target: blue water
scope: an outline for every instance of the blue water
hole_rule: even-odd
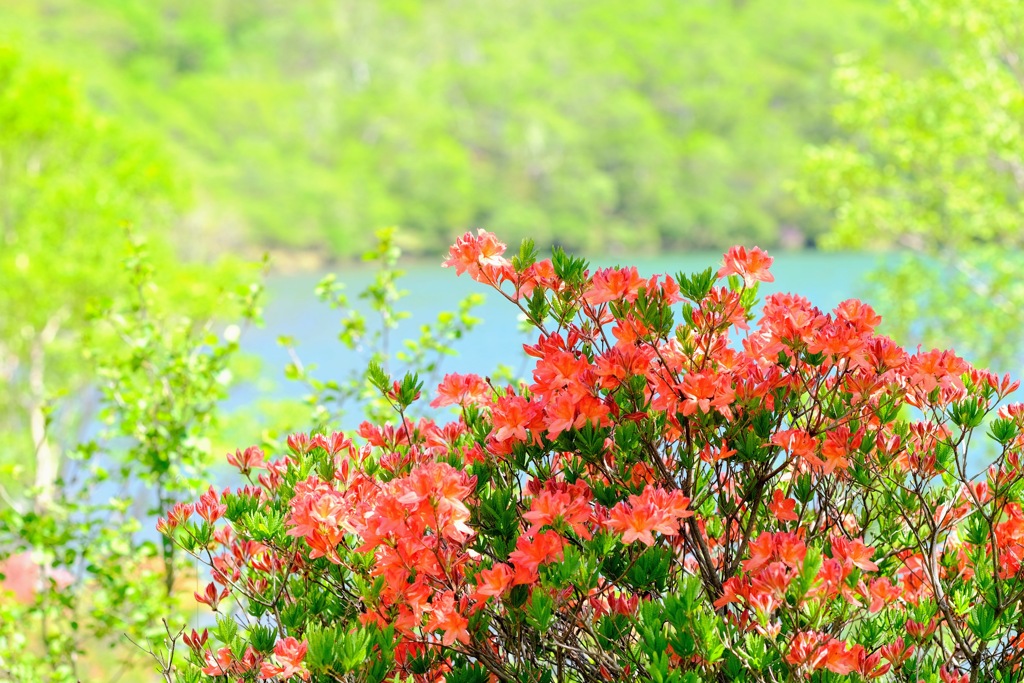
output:
[[[284,368],[290,359],[286,350],[276,342],[282,334],[294,338],[303,364],[317,366],[311,373],[320,380],[344,380],[355,370],[364,368],[370,352],[349,350],[337,340],[342,314],[316,298],[315,287],[326,273],[307,273],[269,277],[263,327],[246,330],[241,341],[243,351],[261,361],[257,376],[234,387],[223,409],[240,424],[223,436],[228,442],[215,446],[213,479],[218,487],[241,485],[237,471],[225,463],[223,451],[260,443],[260,430],[279,416],[273,413],[253,419],[245,418],[266,399],[299,399],[309,392],[304,385],[284,379]],[[418,337],[420,325],[431,322],[444,310],[456,310],[460,299],[471,293],[485,293],[485,302],[474,311],[484,322],[455,345],[458,356],[444,358],[438,379],[446,372],[492,374],[499,364],[509,366],[517,377],[529,377],[529,364],[521,345],[533,339],[521,332],[517,308],[497,293],[440,265],[422,263],[404,266],[406,274],[399,283],[409,294],[397,306],[411,313],[394,335],[392,349],[399,349],[402,339]],[[826,310],[864,291],[864,277],[876,262],[872,255],[802,252],[777,254],[773,270],[775,282],[762,284],[760,296],[781,291],[798,293]],[[721,265],[721,254],[697,253],[630,260],[646,276],[658,273],[694,272]],[[142,482],[133,482],[128,496],[135,500],[134,512],[144,519],[142,538],[155,541],[154,519],[146,514],[153,504],[152,494]],[[335,273],[339,281],[344,282],[352,304],[365,311],[365,303],[356,296],[373,278],[374,270],[368,266]],[[331,429],[352,430],[362,418],[353,410]],[[95,491],[97,501],[127,493],[110,485]],[[611,260],[593,260],[593,266],[617,265]],[[314,426],[303,420],[292,427],[306,430]],[[435,386],[426,385],[429,394]]]
[[[231,407],[240,408],[262,396],[297,397],[306,393],[302,385],[284,380],[283,370],[290,357],[276,341],[280,335],[292,336],[298,343],[298,352],[304,364],[316,364],[315,376],[321,380],[341,379],[366,362],[369,352],[350,351],[337,340],[342,315],[316,299],[314,289],[325,273],[272,276],[267,283],[268,298],[264,314],[265,326],[247,331],[241,342],[244,350],[262,359],[262,381],[239,386],[232,398]],[[398,350],[402,339],[416,337],[422,324],[434,321],[441,311],[457,309],[459,300],[471,293],[485,293],[486,301],[474,313],[485,321],[455,346],[459,356],[444,359],[442,371],[491,374],[500,362],[521,375],[526,369],[522,344],[530,339],[519,331],[518,309],[499,294],[465,277],[457,277],[452,269],[423,263],[404,267],[406,274],[399,284],[409,293],[397,306],[411,313],[395,334],[391,347]],[[777,254],[772,269],[776,282],[761,284],[761,297],[774,292],[785,291],[801,294],[826,311],[846,299],[864,294],[865,276],[878,261],[874,255],[858,253],[790,252]],[[699,271],[721,265],[721,253],[690,253],[652,258],[633,258],[621,265],[636,265],[643,275]],[[355,296],[373,279],[373,268],[356,266],[336,273],[338,280],[345,283],[350,302],[365,311],[365,304]],[[592,266],[617,265],[613,259],[594,259]],[[279,378],[272,385],[265,378]]]

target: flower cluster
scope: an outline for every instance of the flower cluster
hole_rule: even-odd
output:
[[[416,377],[374,382],[396,409],[394,424],[363,424],[356,434],[294,435],[288,452],[270,460],[251,448],[228,457],[250,484],[171,509],[159,528],[212,568],[213,583],[196,598],[222,615],[212,634],[187,638],[193,656],[183,671],[240,680],[384,681],[767,681],[790,680],[953,681],[1016,680],[1024,655],[1024,481],[1019,461],[1024,441],[1024,407],[999,404],[1018,384],[974,368],[950,351],[907,351],[875,330],[881,320],[868,305],[852,299],[825,313],[799,295],[769,295],[754,323],[757,283],[772,281],[771,258],[759,249],[731,248],[718,272],[643,277],[633,268],[590,270],[585,262],[556,250],[550,260],[539,260],[529,242],[510,260],[496,236],[481,232],[460,237],[445,263],[504,295],[538,331],[525,351],[534,359],[531,380],[502,388],[476,375],[448,374],[437,388],[430,405],[453,410],[450,422],[408,419],[405,410],[419,392]],[[995,445],[987,468],[968,447],[983,424]]]

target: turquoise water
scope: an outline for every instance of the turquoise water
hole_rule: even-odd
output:
[[[315,375],[322,380],[344,378],[352,369],[363,366],[369,354],[349,351],[337,341],[341,315],[316,299],[313,290],[325,273],[272,276],[267,283],[268,293],[264,328],[247,331],[243,339],[243,348],[263,360],[263,377],[280,378],[274,386],[250,384],[240,387],[232,398],[232,407],[241,407],[262,395],[297,396],[304,394],[303,387],[283,379],[283,369],[290,359],[276,341],[281,334],[291,336],[299,343],[298,352],[304,364],[316,364]],[[455,310],[462,297],[474,292],[486,294],[486,301],[475,313],[485,321],[455,346],[459,356],[445,359],[441,371],[490,374],[500,362],[517,371],[525,370],[522,344],[529,339],[518,331],[518,310],[494,291],[439,265],[419,264],[405,267],[406,273],[400,284],[409,293],[398,305],[411,314],[398,331],[391,348],[398,349],[402,338],[417,337],[420,325],[434,320],[440,311]],[[772,270],[776,282],[761,285],[761,296],[784,290],[805,296],[821,308],[830,309],[843,300],[864,294],[865,276],[878,261],[875,255],[859,253],[826,253],[806,251],[777,253]],[[620,265],[636,265],[642,274],[694,272],[721,265],[721,253],[692,253],[623,260]],[[335,273],[355,303],[362,304],[354,297],[373,277],[373,269],[362,267]],[[593,266],[617,265],[613,260],[593,259]]]

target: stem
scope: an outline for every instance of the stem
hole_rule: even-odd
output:
[[[65,314],[61,311],[49,319],[34,341],[30,350],[28,377],[30,398],[28,406],[30,431],[35,451],[36,468],[35,485],[37,492],[35,504],[36,511],[41,513],[51,508],[56,494],[56,486],[59,468],[59,453],[53,446],[47,433],[46,398],[45,378],[46,374],[46,349],[55,339],[60,330]]]

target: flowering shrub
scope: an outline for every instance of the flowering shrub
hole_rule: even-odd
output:
[[[943,681],[1017,680],[1024,655],[1024,482],[1019,454],[1024,443],[1024,405],[995,406],[1018,385],[973,367],[950,351],[908,352],[874,331],[880,320],[867,304],[850,299],[827,315],[798,295],[769,295],[756,325],[751,311],[759,282],[771,281],[771,258],[759,249],[731,248],[718,271],[643,278],[634,267],[590,270],[585,262],[556,250],[550,260],[538,260],[529,241],[511,261],[495,236],[482,232],[459,238],[445,264],[498,291],[524,314],[539,334],[525,350],[535,359],[531,384],[502,387],[475,375],[447,375],[429,403],[457,414],[447,423],[405,416],[423,388],[414,374],[395,380],[373,365],[368,376],[396,412],[392,423],[363,423],[356,434],[293,434],[286,453],[269,459],[255,447],[228,456],[249,484],[173,507],[159,528],[212,570],[212,582],[195,597],[219,614],[215,628],[184,634],[185,656],[165,665],[166,680],[451,681]],[[975,432],[987,422],[993,462],[976,472]]]

